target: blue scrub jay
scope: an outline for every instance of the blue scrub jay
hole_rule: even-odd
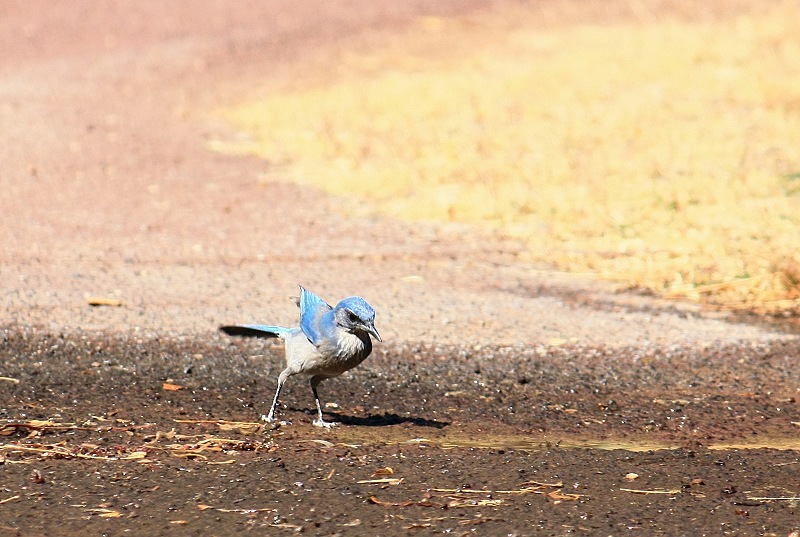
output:
[[[221,330],[229,335],[256,337],[278,337],[284,341],[287,367],[280,373],[273,402],[268,414],[261,417],[267,421],[274,421],[279,396],[283,385],[289,377],[298,374],[309,375],[318,415],[313,425],[329,428],[335,424],[324,420],[317,388],[322,380],[338,376],[358,365],[368,357],[372,349],[371,335],[382,341],[374,325],[375,311],[363,298],[354,296],[343,299],[333,308],[319,297],[300,286],[300,296],[296,303],[300,309],[300,326],[293,328],[253,324],[243,325],[221,326]]]

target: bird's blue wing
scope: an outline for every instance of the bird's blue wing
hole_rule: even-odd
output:
[[[311,292],[300,286],[300,294],[299,305],[301,313],[300,318],[300,327],[311,343],[317,346],[321,343],[323,338],[322,325],[322,320],[326,313],[331,312],[333,308],[318,296]]]

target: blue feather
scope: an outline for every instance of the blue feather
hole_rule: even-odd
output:
[[[229,335],[270,338],[271,337],[282,337],[290,332],[291,329],[277,326],[253,324],[249,324],[245,325],[232,325],[219,327],[222,331]]]
[[[325,327],[323,327],[323,321],[327,314],[331,312],[333,308],[322,299],[313,293],[300,286],[301,297],[300,295],[299,305],[301,313],[300,318],[300,328],[312,344],[319,346],[322,342],[325,336]]]

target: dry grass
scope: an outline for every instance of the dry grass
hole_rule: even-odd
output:
[[[752,14],[710,21],[660,20],[538,29],[524,11],[507,10],[469,21],[428,18],[371,54],[341,58],[328,82],[293,88],[224,112],[225,116],[251,134],[255,142],[234,147],[217,142],[217,149],[255,152],[271,162],[270,179],[297,181],[360,200],[346,209],[353,215],[371,211],[411,220],[450,220],[483,223],[527,243],[531,257],[564,269],[621,280],[664,295],[763,312],[800,311],[800,255],[797,248],[800,225],[800,35],[795,24],[798,5],[794,3],[754,6]]]

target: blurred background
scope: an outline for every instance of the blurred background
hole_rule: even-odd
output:
[[[11,322],[60,328],[212,331],[221,323],[294,318],[297,313],[288,299],[299,282],[330,300],[361,293],[377,307],[386,339],[464,341],[492,337],[500,341],[560,341],[591,335],[621,341],[649,322],[638,316],[599,316],[635,296],[605,295],[601,283],[695,308],[795,316],[800,308],[800,259],[797,248],[800,195],[800,36],[795,27],[798,1],[734,2],[642,1],[424,1],[384,4],[353,0],[321,4],[309,1],[198,1],[167,5],[123,0],[107,3],[55,1],[5,2],[0,5],[0,111],[3,129],[0,157],[1,304]],[[587,325],[574,323],[576,302],[594,304],[580,315]],[[677,331],[701,333],[698,323],[686,322]]]
[[[529,257],[565,270],[619,281],[663,295],[701,301],[720,307],[775,313],[800,313],[800,253],[796,245],[800,226],[800,35],[795,29],[796,2],[715,6],[664,9],[656,2],[622,2],[622,16],[612,17],[613,1],[593,22],[587,18],[564,25],[546,24],[564,15],[555,4],[506,2],[459,17],[422,16],[366,53],[347,49],[308,80],[291,79],[274,94],[219,111],[243,130],[240,141],[214,140],[213,149],[261,155],[267,162],[264,180],[291,180],[359,200],[343,208],[348,214],[379,214],[409,220],[477,223],[524,242]]]

